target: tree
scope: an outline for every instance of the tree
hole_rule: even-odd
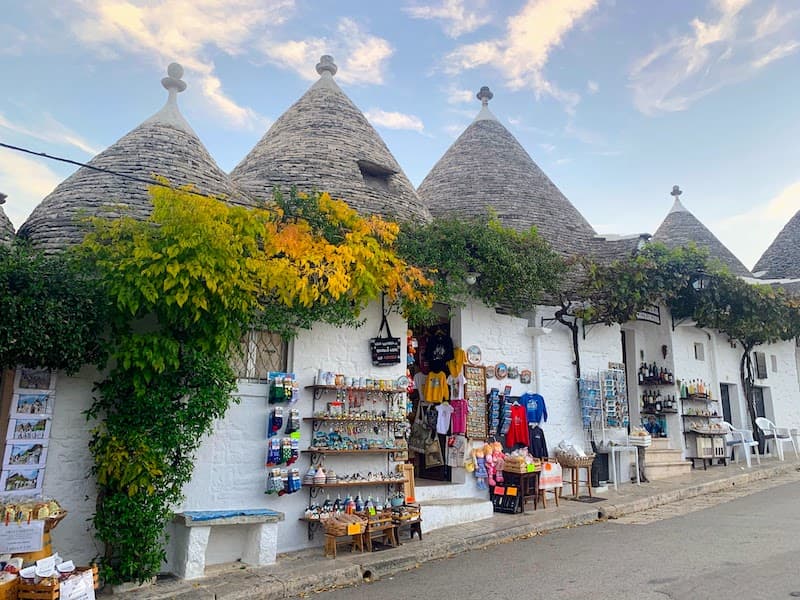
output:
[[[750,284],[739,278],[726,272],[714,271],[705,274],[703,286],[688,286],[670,302],[670,307],[675,317],[693,319],[697,326],[717,330],[726,335],[741,346],[740,377],[753,430],[758,436],[762,435],[756,424],[756,411],[753,394],[754,378],[752,359],[753,351],[759,345],[794,339],[800,335],[800,308],[795,300],[788,298],[781,289],[761,284]]]
[[[143,581],[157,574],[164,559],[163,531],[193,472],[193,455],[214,420],[226,414],[236,382],[230,354],[244,332],[255,323],[289,335],[316,322],[355,323],[362,309],[382,293],[410,304],[430,305],[429,284],[420,270],[406,263],[393,251],[398,227],[377,217],[363,218],[345,204],[324,193],[278,195],[271,204],[249,210],[195,194],[189,189],[151,188],[153,213],[147,221],[93,219],[94,230],[85,239],[81,251],[95,265],[102,289],[111,301],[109,347],[112,369],[100,384],[88,416],[103,420],[93,431],[90,447],[99,490],[93,524],[106,549],[102,569],[108,582]]]
[[[437,301],[451,307],[463,306],[465,297],[474,297],[491,307],[501,306],[512,314],[520,315],[531,309],[546,293],[555,291],[565,270],[563,261],[533,228],[522,232],[503,226],[496,217],[491,215],[464,219],[450,218],[437,218],[424,225],[406,224],[402,228],[398,252],[408,261],[422,268],[433,284],[433,292]],[[417,306],[410,316],[411,324],[429,324],[435,317],[429,309]],[[474,283],[467,282],[470,275],[476,277]]]

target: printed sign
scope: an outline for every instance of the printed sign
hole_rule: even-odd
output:
[[[387,337],[379,337],[370,339],[370,345],[372,357],[372,362],[373,366],[388,366],[397,364],[401,362],[401,343],[399,338]]]
[[[40,520],[34,520],[29,523],[23,522],[21,523],[11,522],[7,525],[0,525],[0,553],[5,554],[14,554],[40,551],[43,547],[44,521]]]

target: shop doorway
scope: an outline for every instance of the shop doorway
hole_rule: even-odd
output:
[[[730,388],[729,384],[720,383],[720,393],[723,415],[724,420],[729,423],[733,423],[732,419],[732,415],[730,399]]]
[[[435,433],[438,416],[437,407],[441,404],[437,398],[425,398],[426,382],[430,375],[443,374],[446,381],[447,371],[440,355],[442,340],[451,353],[453,347],[448,307],[436,304],[434,308],[439,316],[439,322],[427,327],[419,327],[412,330],[412,346],[415,346],[414,362],[408,366],[414,381],[415,390],[410,397],[412,404],[412,419],[421,418],[431,426],[432,433],[438,441],[442,458],[446,457],[447,433]],[[415,479],[437,482],[452,482],[452,469],[445,464],[429,464],[424,453],[409,452],[409,462],[414,465]],[[453,357],[446,353],[448,361]]]
[[[765,403],[764,396],[764,391],[762,387],[756,387],[758,386],[752,388],[752,401],[755,408],[756,416],[759,417],[766,417]]]

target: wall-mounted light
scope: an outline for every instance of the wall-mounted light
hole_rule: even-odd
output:
[[[476,272],[467,272],[465,276],[465,281],[469,286],[475,285],[480,274]]]
[[[697,291],[703,290],[709,286],[711,281],[710,277],[704,272],[700,271],[692,282],[692,287]]]

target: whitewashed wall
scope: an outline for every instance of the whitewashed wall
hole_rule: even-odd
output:
[[[72,559],[78,564],[85,564],[101,553],[102,547],[93,537],[88,520],[95,511],[96,487],[90,475],[92,460],[88,447],[90,439],[90,430],[97,422],[87,422],[84,412],[92,404],[92,387],[101,377],[95,369],[86,367],[74,376],[68,377],[63,373],[58,374],[56,384],[56,397],[43,488],[44,495],[55,497],[70,514],[52,531],[53,548],[67,559]]]

